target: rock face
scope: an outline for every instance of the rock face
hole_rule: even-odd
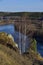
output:
[[[14,39],[12,35],[10,34],[8,34],[8,38],[12,39],[13,43],[14,41]]]
[[[11,34],[3,33],[5,32],[0,32],[0,44],[4,45],[11,48],[15,50],[17,50],[18,47],[16,43],[15,43],[13,38]]]

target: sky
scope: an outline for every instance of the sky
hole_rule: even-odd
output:
[[[9,12],[43,12],[43,0],[0,0],[0,11]]]

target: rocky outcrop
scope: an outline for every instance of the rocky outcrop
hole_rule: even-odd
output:
[[[13,38],[11,34],[8,34],[4,32],[0,32],[0,44],[4,45],[16,51],[17,51],[18,48],[17,43],[15,43]]]

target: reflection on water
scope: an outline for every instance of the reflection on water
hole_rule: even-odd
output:
[[[15,42],[17,42],[19,44],[19,32],[15,31],[14,27],[11,23],[10,25],[0,26],[0,32],[5,32],[9,34],[13,34],[12,35],[14,38]],[[43,45],[42,45],[38,43],[37,45],[38,51],[39,53],[40,51],[40,53],[43,57]],[[25,48],[27,49],[29,45],[29,40],[26,35],[26,42]],[[22,37],[25,37],[25,35],[24,35],[20,33]],[[23,44],[22,45],[22,51],[24,51]],[[19,46],[19,47],[20,47],[21,46]]]

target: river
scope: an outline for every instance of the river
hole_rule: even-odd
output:
[[[13,24],[9,24],[11,25],[6,25],[0,26],[0,32],[5,32],[9,34],[13,34],[12,35],[14,38],[15,42],[19,44],[19,37],[19,32],[15,31],[14,26]],[[37,48],[38,52],[42,55],[40,56],[43,56],[43,44],[42,44],[38,42],[37,44]],[[24,48],[24,45],[22,43],[22,52],[24,52],[24,50],[26,48],[26,51],[29,46],[29,41],[26,35],[26,41],[25,48]],[[24,35],[20,33],[22,37],[25,37],[25,35]],[[19,49],[21,46],[19,45]]]

